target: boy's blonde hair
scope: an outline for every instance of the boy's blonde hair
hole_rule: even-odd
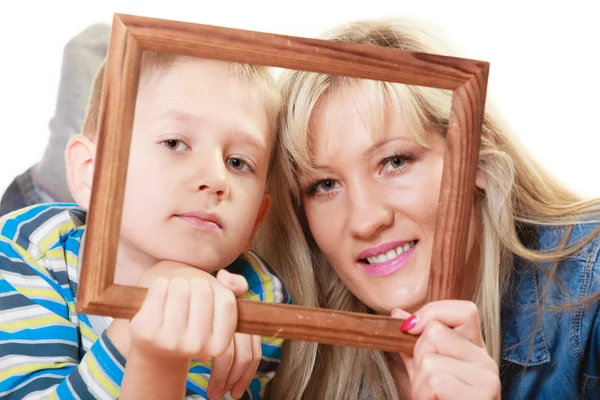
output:
[[[227,65],[234,76],[246,79],[254,84],[259,92],[264,104],[269,124],[269,138],[273,144],[276,140],[276,122],[281,102],[281,97],[274,78],[268,67],[264,66],[213,60]],[[100,107],[104,80],[106,59],[104,60],[98,70],[92,84],[85,117],[82,126],[82,134],[95,141],[97,135]],[[161,53],[150,51],[143,51],[140,68],[140,87],[147,82],[150,78],[159,76],[179,61],[195,59],[193,57],[183,56],[170,53]]]

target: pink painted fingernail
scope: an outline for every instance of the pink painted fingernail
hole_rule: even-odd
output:
[[[402,323],[400,327],[400,331],[405,332],[407,332],[411,330],[416,324],[417,320],[417,316],[413,314],[412,316],[411,316]]]

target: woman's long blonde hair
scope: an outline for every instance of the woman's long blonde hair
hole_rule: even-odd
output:
[[[550,176],[516,140],[488,100],[486,107],[478,166],[486,175],[486,192],[478,192],[478,213],[481,217],[480,277],[474,301],[478,305],[482,329],[490,355],[499,362],[501,349],[500,318],[501,299],[509,284],[515,256],[531,262],[549,261],[555,264],[547,273],[553,277],[559,261],[575,253],[600,232],[597,228],[590,237],[576,246],[543,253],[526,247],[519,238],[519,227],[524,224],[572,226],[588,215],[599,215],[598,200],[584,201]],[[290,288],[295,304],[359,312],[372,312],[345,287],[312,238],[302,210],[300,192],[296,180],[298,169],[310,169],[309,122],[312,111],[324,94],[357,80],[300,71],[290,71],[279,78],[285,102],[281,114],[281,133],[274,158],[272,179],[268,188],[273,196],[273,207],[257,238],[256,247],[280,272]],[[270,388],[269,397],[275,399],[399,399],[400,395],[389,370],[386,354],[375,351],[288,341],[285,346],[282,364]],[[443,134],[447,125],[452,93],[444,90],[363,80],[362,84],[368,94],[375,114],[380,113],[386,103],[402,109],[417,140],[426,146],[425,127],[435,127]],[[431,28],[415,20],[389,18],[380,20],[365,20],[349,23],[327,33],[323,38],[332,40],[446,55],[455,55],[451,49]]]

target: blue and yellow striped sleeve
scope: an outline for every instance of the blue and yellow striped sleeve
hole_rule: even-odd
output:
[[[249,290],[244,297],[249,300],[272,303],[292,304],[292,299],[281,278],[267,262],[254,252],[249,252],[238,259],[226,269],[230,272],[244,276],[248,283]],[[246,400],[258,400],[264,398],[264,392],[268,383],[274,376],[280,364],[283,340],[274,338],[262,337],[261,342],[262,359],[251,383],[241,399]],[[193,363],[187,383],[188,398],[194,398],[192,393],[197,393],[204,397],[210,376],[210,362],[205,364]]]
[[[73,215],[63,208],[41,207],[37,206],[18,213],[13,213],[9,219],[1,219],[0,227],[0,399],[75,399],[79,398],[116,399],[118,395],[124,367],[124,359],[104,334],[99,339],[93,334],[84,335],[86,329],[91,330],[75,311],[73,294],[77,283],[68,278],[74,274],[72,262],[76,262],[78,245],[81,235]]]

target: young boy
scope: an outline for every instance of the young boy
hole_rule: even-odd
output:
[[[279,363],[282,341],[233,333],[237,316],[232,292],[258,301],[292,303],[280,277],[250,249],[253,236],[269,209],[270,199],[265,190],[279,102],[278,94],[268,70],[259,67],[145,52],[143,56],[130,152],[115,280],[117,284],[150,286],[142,308],[131,322],[76,313],[74,304],[85,235],[85,220],[90,201],[95,155],[95,143],[104,70],[100,69],[94,82],[81,135],[72,139],[66,147],[67,179],[76,204],[44,204],[16,211],[0,218],[0,318],[2,325],[0,332],[0,398],[118,398],[170,397],[180,390],[190,398],[221,398],[228,389],[234,398],[260,398]]]

